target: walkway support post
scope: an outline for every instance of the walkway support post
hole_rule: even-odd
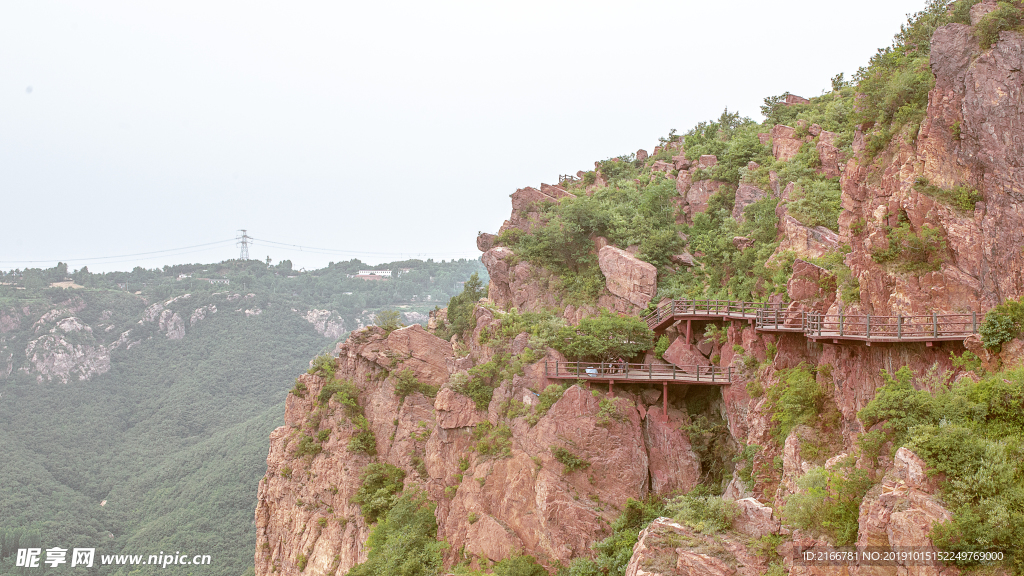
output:
[[[938,335],[937,318],[936,312],[932,312],[933,334],[933,338],[937,338]]]
[[[614,380],[609,380],[608,398],[609,397],[610,398],[614,397],[613,387],[614,385]]]
[[[668,421],[667,409],[668,407],[668,381],[663,381],[663,408],[662,421],[666,424]]]
[[[686,324],[686,341],[687,349],[692,350],[691,338],[692,334],[691,330],[692,328],[692,319],[687,319]]]

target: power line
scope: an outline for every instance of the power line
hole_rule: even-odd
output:
[[[123,258],[156,254],[161,254],[169,252],[174,252],[196,248],[216,245],[235,241],[236,239],[225,240],[190,246],[133,254],[110,256],[69,259],[26,260],[14,261],[8,261],[0,260],[0,263],[9,264],[38,263],[61,262],[83,262],[99,260],[107,260],[117,258]]]
[[[300,251],[313,253],[328,254],[341,254],[375,256],[408,256],[412,255],[421,256],[425,256],[437,253],[419,252],[403,252],[399,253],[358,251],[344,250],[321,248],[299,245],[278,242],[250,237],[250,240],[254,243],[259,242],[277,247],[286,247],[295,248]],[[473,252],[454,252],[453,254],[467,255],[476,254]]]
[[[241,247],[240,259],[247,260],[249,256],[249,245],[262,244],[274,249],[296,251],[312,254],[328,255],[369,256],[386,256],[404,258],[449,257],[474,257],[476,252],[457,252],[445,253],[423,252],[377,252],[331,249],[256,239],[243,230],[238,230],[243,234],[235,238],[182,247],[138,253],[104,256],[66,259],[26,260],[0,260],[0,264],[42,264],[62,262],[70,264],[114,264],[154,259],[169,256],[177,256],[206,251],[212,247],[234,242]],[[132,258],[132,260],[117,260],[123,258]]]

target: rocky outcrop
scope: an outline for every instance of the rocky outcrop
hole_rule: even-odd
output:
[[[73,379],[81,381],[106,372],[110,370],[110,357],[108,349],[96,341],[92,334],[92,328],[75,317],[67,317],[59,320],[48,332],[30,341],[24,351],[29,364],[21,369],[24,373],[35,374],[38,382],[55,381],[66,384]]]
[[[752,185],[747,183],[741,183],[737,189],[734,205],[732,213],[732,218],[741,223],[745,220],[744,216],[744,212],[747,207],[764,198],[766,195],[763,191]]]
[[[668,518],[656,518],[641,533],[625,572],[625,576],[669,576],[676,575],[699,576],[750,576],[764,574],[768,567],[763,561],[749,551],[740,539],[729,536],[712,536],[701,534]]]
[[[510,195],[512,202],[512,213],[509,219],[501,226],[500,233],[510,228],[517,228],[529,232],[540,222],[540,204],[551,202],[556,202],[561,199],[575,196],[561,187],[542,184],[540,190],[530,187],[520,189]]]
[[[317,332],[323,336],[330,339],[335,340],[339,339],[345,332],[345,327],[344,320],[333,311],[329,310],[312,309],[306,312],[303,318],[312,325]]]
[[[772,142],[772,154],[777,160],[788,161],[793,159],[799,151],[804,142],[796,137],[796,132],[794,128],[783,125],[777,125],[773,127],[771,134]]]
[[[611,246],[605,246],[599,251],[598,260],[601,271],[606,279],[606,288],[615,298],[614,303],[608,307],[620,312],[632,312],[646,307],[655,294],[657,285],[657,268],[651,264],[642,261],[624,250]]]
[[[641,499],[651,490],[663,494],[691,488],[700,478],[700,465],[681,426],[687,421],[685,413],[672,404],[668,423],[656,419],[660,394],[635,395],[619,389],[611,400],[612,414],[602,416],[601,395],[573,385],[532,425],[522,413],[506,418],[508,406],[535,406],[538,393],[545,388],[544,363],[566,360],[553,350],[495,389],[487,411],[454,389],[466,369],[494,355],[481,336],[500,327],[503,313],[481,306],[476,309],[477,328],[470,341],[471,356],[456,359],[451,344],[414,325],[387,333],[376,326],[356,332],[338,346],[338,377],[356,384],[368,424],[377,439],[378,459],[407,470],[407,485],[423,488],[437,504],[438,533],[451,545],[449,562],[460,548],[485,559],[500,560],[517,551],[525,551],[548,565],[590,553],[590,543],[601,538],[628,498]],[[365,557],[366,526],[357,507],[347,504],[370,457],[347,450],[354,429],[333,401],[324,408],[315,403],[324,381],[306,374],[299,379],[307,389],[302,396],[289,394],[284,426],[272,434],[267,477],[261,482],[257,515],[257,575],[276,573],[298,576],[298,555],[330,574],[342,574]],[[482,455],[475,447],[473,427],[486,423],[509,428],[507,450]],[[433,400],[416,391],[403,400],[394,395],[395,373],[411,369],[419,381],[441,387]],[[293,454],[297,436],[329,428],[332,432],[321,453],[301,458]],[[564,449],[588,463],[582,470],[569,470],[556,456],[555,449]],[[524,355],[529,347],[529,335],[511,340],[510,351]],[[310,527],[319,526],[319,517],[330,518],[322,531]]]
[[[929,95],[927,112],[915,146],[895,137],[886,153],[891,159],[878,178],[855,158],[848,162],[842,178],[844,212],[840,220],[840,233],[854,248],[849,262],[862,287],[862,306],[874,313],[912,313],[927,310],[953,313],[985,310],[1005,299],[1024,294],[1024,255],[1018,247],[1024,242],[1024,173],[1021,162],[1024,151],[1019,129],[1024,123],[1024,71],[1024,34],[1003,31],[998,42],[989,50],[981,51],[969,25],[951,24],[937,29],[931,43],[931,68],[936,83]],[[909,276],[885,269],[871,260],[871,250],[886,247],[885,229],[901,213],[916,232],[926,223],[941,231],[949,254],[938,272]],[[984,199],[973,211],[961,212],[913,189],[917,176],[942,189],[965,186],[979,190]],[[855,224],[866,229],[858,234],[850,233]]]
[[[788,214],[784,205],[780,204],[776,211],[779,221],[778,227],[781,237],[781,241],[777,253],[792,251],[798,258],[817,258],[839,247],[839,236],[833,231],[822,226],[807,226]]]
[[[921,551],[929,550],[936,551],[929,536],[934,523],[952,520],[952,515],[937,496],[938,482],[927,474],[927,467],[923,460],[906,448],[900,448],[894,458],[894,464],[885,475],[881,482],[871,489],[865,497],[860,509],[857,545],[865,547],[909,547]],[[898,566],[880,567],[865,566],[857,568],[857,576],[869,576],[907,573],[928,576],[950,573],[938,567],[911,563]]]

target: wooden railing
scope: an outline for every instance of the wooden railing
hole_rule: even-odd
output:
[[[872,315],[831,315],[803,312],[788,311],[785,304],[720,300],[673,300],[639,316],[652,329],[658,328],[671,319],[691,317],[710,317],[726,319],[753,319],[758,331],[801,332],[812,338],[853,339],[871,341],[922,341],[962,339],[976,333],[979,328],[978,313],[880,316]]]
[[[807,321],[807,312],[790,312],[784,309],[782,310],[776,309],[759,311],[756,317],[755,324],[756,329],[760,331],[777,331],[804,332]]]
[[[713,366],[677,366],[672,364],[634,363],[610,363],[545,361],[545,374],[547,378],[562,379],[641,381],[670,381],[703,384],[728,384],[732,377],[732,369]]]
[[[871,315],[828,315],[811,313],[806,316],[805,334],[811,337],[847,337],[860,339],[897,341],[916,340],[962,339],[976,333],[979,328],[977,314],[946,314],[881,316]]]
[[[678,316],[707,316],[727,318],[756,318],[759,311],[785,311],[784,305],[780,303],[733,301],[725,300],[709,300],[673,300],[660,305],[652,311],[641,314],[640,318],[646,322],[650,328],[658,326],[667,319]]]

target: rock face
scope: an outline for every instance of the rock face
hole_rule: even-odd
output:
[[[657,280],[657,269],[651,264],[642,261],[625,251],[612,246],[605,246],[600,251],[598,255],[599,266],[606,279],[606,287],[610,293],[618,298],[614,307],[615,311],[625,312],[646,307],[656,292]]]
[[[840,221],[841,236],[852,245],[851,266],[862,287],[862,306],[876,314],[930,310],[954,313],[986,310],[1006,298],[1019,297],[1024,291],[1024,255],[1019,248],[1024,238],[1024,172],[1021,161],[1024,145],[1019,133],[1024,119],[1024,71],[1024,36],[1016,32],[1002,32],[998,43],[982,53],[969,26],[953,23],[936,30],[931,43],[931,69],[936,79],[916,147],[896,138],[887,151],[893,158],[880,177],[868,180],[869,170],[851,158],[842,175],[844,213]],[[915,231],[926,223],[942,230],[949,256],[939,271],[913,276],[890,272],[870,260],[871,249],[886,246],[884,228],[893,214],[904,213]],[[962,185],[977,189],[985,198],[972,213],[962,213],[914,190],[913,181],[921,175],[934,185],[946,188]],[[864,232],[851,234],[853,223],[866,223]]]
[[[735,201],[732,216],[737,222],[744,222],[744,210],[752,204],[762,199],[766,196],[764,192],[752,185],[747,183],[741,183],[737,189]]]
[[[951,520],[952,516],[936,496],[937,482],[926,474],[927,467],[923,461],[907,448],[899,448],[894,459],[894,465],[885,475],[882,481],[868,492],[861,506],[859,520],[858,546],[899,547],[913,547],[917,550],[935,550],[929,537],[933,523]],[[864,576],[902,573],[906,571],[923,576],[943,574],[948,572],[932,566],[916,566],[889,567],[861,567],[857,573]]]
[[[657,518],[641,532],[625,571],[625,576],[665,576],[676,575],[699,576],[750,576],[764,574],[768,567],[764,562],[749,552],[739,539],[730,537],[716,537],[700,534],[667,518]]]
[[[572,385],[533,426],[523,414],[507,418],[503,414],[513,400],[529,408],[547,384],[543,363],[566,359],[553,350],[495,389],[488,410],[479,410],[473,401],[452,389],[467,368],[494,355],[479,337],[501,325],[503,314],[481,306],[476,309],[477,328],[471,339],[471,357],[455,358],[451,344],[414,325],[387,334],[376,326],[357,331],[338,347],[337,377],[354,382],[369,426],[377,440],[377,459],[406,469],[406,486],[423,488],[436,503],[439,534],[450,544],[449,563],[461,548],[482,558],[498,561],[522,550],[549,564],[590,553],[590,543],[602,537],[628,498],[644,498],[651,490],[663,494],[691,489],[700,477],[700,465],[682,428],[688,417],[672,404],[668,423],[656,419],[659,394],[634,394],[619,389],[611,400],[612,416],[602,416],[601,395]],[[299,554],[306,556],[305,574],[314,565],[320,574],[342,574],[366,557],[364,542],[369,531],[358,507],[349,502],[359,485],[361,472],[374,458],[348,449],[355,428],[333,400],[321,407],[316,400],[325,383],[317,376],[305,375],[299,379],[307,388],[303,396],[288,395],[284,426],[272,433],[267,476],[260,484],[256,517],[257,527],[256,573],[299,576]],[[482,455],[475,447],[474,427],[485,423],[508,428],[507,450]],[[411,369],[420,381],[441,387],[433,400],[416,391],[402,400],[394,394],[395,373]],[[327,428],[332,432],[318,455],[297,457],[294,453],[300,434],[314,435]],[[558,447],[589,463],[584,469],[570,470],[555,456]],[[513,338],[508,349],[526,354],[529,338]],[[321,517],[329,518],[322,530],[317,529]]]
[[[773,129],[771,134],[772,142],[772,153],[777,160],[787,161],[795,157],[803,143],[803,141],[795,137],[796,131],[792,127],[781,125],[776,125]]]
[[[513,209],[510,219],[505,222],[501,228],[501,232],[511,228],[518,228],[529,232],[539,221],[539,205],[546,202],[556,202],[563,198],[575,196],[560,187],[542,184],[540,190],[530,187],[520,189],[510,195]]]

